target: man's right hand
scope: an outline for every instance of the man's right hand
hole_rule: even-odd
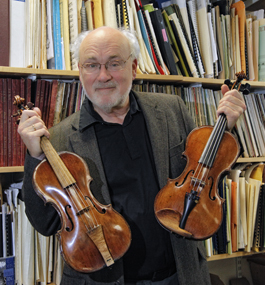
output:
[[[34,110],[25,110],[23,111],[21,116],[20,121],[18,128],[18,132],[32,157],[39,158],[43,153],[43,152],[40,145],[40,138],[45,135],[48,139],[50,135],[47,129],[47,128],[41,118],[41,112],[39,108],[36,107],[32,109]]]

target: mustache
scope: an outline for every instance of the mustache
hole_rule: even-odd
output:
[[[114,82],[110,82],[106,83],[96,83],[94,87],[95,88],[109,88],[116,87],[116,83]]]

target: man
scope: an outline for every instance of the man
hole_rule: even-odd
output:
[[[179,237],[163,229],[156,221],[153,208],[156,194],[166,184],[168,176],[174,178],[182,173],[185,163],[181,157],[188,134],[195,126],[179,96],[152,94],[138,94],[131,91],[132,80],[136,77],[138,48],[135,39],[131,34],[106,27],[102,27],[88,33],[78,49],[80,79],[87,96],[81,110],[54,127],[48,132],[41,119],[39,108],[23,112],[18,131],[28,149],[25,165],[24,185],[22,195],[26,205],[27,216],[36,230],[45,235],[55,234],[60,227],[60,220],[56,211],[50,205],[44,206],[42,201],[35,193],[31,184],[33,172],[43,155],[40,145],[40,136],[47,136],[57,151],[70,151],[76,153],[86,161],[92,177],[91,190],[98,201],[104,204],[112,203],[113,207],[120,212],[130,225],[132,236],[131,246],[124,256],[111,266],[90,274],[80,273],[65,265],[61,284],[154,284],[158,285],[183,284],[210,284],[208,269],[202,242],[190,241]],[[229,91],[227,86],[222,86],[223,97],[218,108],[218,114],[226,113],[228,121],[228,129],[232,128],[245,107],[240,95],[236,90]]]

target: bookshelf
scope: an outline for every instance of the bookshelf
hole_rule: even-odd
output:
[[[231,258],[244,257],[252,256],[253,255],[265,253],[265,251],[259,252],[248,252],[238,251],[240,252],[236,252],[232,254],[220,254],[214,255],[210,257],[207,258],[207,261],[211,261],[222,260]]]
[[[78,71],[55,70],[47,69],[16,68],[12,67],[8,67],[0,66],[0,77],[25,78],[30,77],[38,79],[63,79],[65,80],[78,79],[79,75]],[[195,78],[191,77],[185,77],[177,75],[152,75],[138,74],[134,82],[140,82],[149,81],[150,83],[163,84],[173,84],[176,86],[182,85],[187,87],[196,84],[201,84],[202,87],[207,88],[218,90],[225,80],[220,79]],[[215,267],[214,262],[220,262],[223,260],[228,260],[233,258],[237,259],[261,253],[262,252],[243,252],[241,251],[230,254],[220,254],[211,256],[207,258],[207,261]],[[23,175],[24,167],[22,166],[13,166],[9,167],[0,167],[0,183],[11,179],[15,175]],[[253,158],[238,158],[237,163],[253,162],[261,162],[265,161],[265,157],[257,157]],[[250,81],[252,82],[248,82],[251,84],[252,91],[261,90],[265,90],[265,82]]]

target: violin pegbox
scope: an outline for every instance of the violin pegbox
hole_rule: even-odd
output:
[[[19,117],[16,122],[18,124],[19,124],[20,118],[22,114],[23,110],[32,110],[34,106],[35,105],[31,102],[29,102],[25,105],[24,106],[25,100],[25,99],[20,97],[19,95],[15,95],[14,98],[13,105],[17,106],[18,109],[16,113],[15,113],[10,117],[15,117],[19,116]]]
[[[248,95],[250,92],[251,85],[248,83],[242,84],[242,80],[247,79],[247,77],[243,70],[242,71],[235,74],[237,78],[236,81],[232,82],[231,81],[230,79],[227,79],[223,82],[231,89],[236,89],[241,92],[245,95]]]

